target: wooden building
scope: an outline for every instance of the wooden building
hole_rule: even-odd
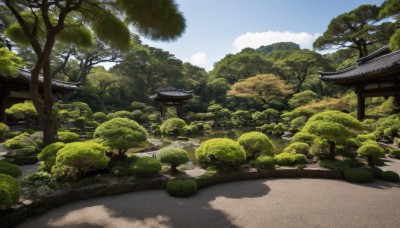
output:
[[[161,118],[164,118],[166,113],[166,107],[169,106],[176,106],[176,108],[177,116],[182,119],[184,115],[183,110],[183,106],[185,101],[189,100],[193,97],[192,92],[193,91],[189,91],[180,89],[173,88],[175,87],[168,86],[167,88],[160,89],[156,91],[156,93],[150,96],[150,99],[159,102],[160,108]]]
[[[26,100],[30,100],[29,92],[30,88],[30,83],[31,75],[29,70],[22,67],[15,77],[0,75],[0,122],[2,122],[10,125],[15,123],[15,119],[5,114],[5,109],[10,107],[16,103],[20,103]],[[79,90],[79,83],[71,83],[57,80],[52,81],[53,94],[68,94],[73,92]],[[39,76],[40,87],[40,91],[43,92],[43,77]]]
[[[393,112],[399,112],[400,102],[400,51],[396,51],[391,53],[388,46],[385,46],[375,52],[365,57],[361,58],[357,61],[357,65],[347,68],[337,72],[319,72],[319,78],[323,81],[342,86],[353,88],[357,95],[357,119],[361,120],[365,119],[365,98],[370,97],[394,97],[395,103],[397,107]]]

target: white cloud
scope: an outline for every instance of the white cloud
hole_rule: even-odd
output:
[[[207,56],[205,52],[199,52],[194,54],[193,54],[190,59],[190,63],[194,65],[201,66],[199,67],[204,67],[205,63],[206,65],[207,60]]]
[[[233,45],[237,51],[239,51],[247,47],[253,48],[257,48],[263,45],[268,45],[279,42],[293,42],[299,44],[301,48],[305,48],[312,49],[312,44],[321,34],[318,33],[314,34],[310,34],[306,32],[295,33],[287,31],[282,32],[280,31],[268,31],[266,32],[249,32],[241,35],[236,38]]]

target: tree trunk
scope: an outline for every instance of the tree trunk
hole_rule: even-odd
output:
[[[367,158],[368,166],[369,166],[373,167],[374,165],[372,163],[372,156],[368,156]]]
[[[330,156],[329,154],[329,156],[331,160],[335,160],[335,142],[333,141],[328,141],[329,145]]]

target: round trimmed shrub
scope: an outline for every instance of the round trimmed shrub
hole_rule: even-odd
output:
[[[303,154],[296,154],[294,155],[295,157],[295,163],[298,164],[307,164],[308,162],[308,161],[307,157]]]
[[[283,153],[276,155],[275,158],[278,165],[287,166],[292,166],[296,164],[296,158],[295,154],[289,153]]]
[[[302,154],[307,156],[308,155],[310,150],[310,147],[307,143],[303,142],[295,142],[289,145],[289,146],[285,148],[283,152],[288,153],[297,153]]]
[[[368,159],[368,163],[369,165],[373,165],[372,162],[373,158],[382,157],[386,156],[385,155],[385,152],[383,148],[378,145],[377,143],[373,142],[369,143],[364,143],[357,151],[358,155],[365,157]]]
[[[17,165],[5,162],[0,161],[0,173],[9,175],[16,178],[22,174],[21,168]]]
[[[101,123],[102,123],[108,120],[108,118],[106,114],[102,112],[97,112],[93,114],[93,118],[96,122]]]
[[[79,135],[73,132],[67,131],[62,131],[57,133],[58,140],[61,142],[66,143],[74,142],[79,140]]]
[[[9,175],[0,173],[0,207],[5,206],[9,206],[14,204],[18,202],[20,195],[20,186],[19,181],[15,178]]]
[[[171,165],[171,171],[173,172],[177,172],[177,171],[176,167],[189,161],[189,157],[187,152],[184,149],[172,147],[165,147],[160,150],[158,156],[157,154],[157,159],[162,163],[166,163]]]
[[[106,148],[100,144],[93,142],[76,142],[67,144],[57,152],[56,159],[56,164],[52,168],[52,173],[58,178],[74,179],[83,175],[91,171],[107,168],[109,159],[105,154]]]
[[[94,133],[94,137],[102,139],[102,144],[109,147],[119,149],[119,154],[122,155],[130,148],[137,146],[138,144],[147,140],[147,134],[146,130],[135,121],[124,118],[115,118],[110,120],[103,123],[97,127]]]
[[[131,112],[124,110],[120,111],[118,111],[113,113],[109,113],[107,116],[108,119],[119,118],[130,118],[131,116]]]
[[[243,149],[240,144],[230,139],[222,138],[214,138],[203,142],[201,146],[195,150],[196,157],[200,163],[205,164],[209,164],[219,166],[237,166],[241,164],[245,161],[246,157],[245,151]]]
[[[178,197],[188,197],[196,194],[197,192],[197,183],[195,180],[191,179],[180,180],[176,179],[169,179],[167,183],[167,191],[171,196]]]
[[[1,122],[0,123],[0,140],[4,139],[4,138],[10,130],[8,126],[5,124]]]
[[[65,146],[65,143],[61,142],[56,142],[51,144],[50,144],[43,149],[38,155],[38,159],[43,162],[42,163],[40,169],[47,172],[51,172],[51,168],[55,165],[57,152]]]
[[[311,145],[316,137],[316,136],[306,132],[298,132],[293,136],[291,141],[292,143],[299,142],[303,142],[308,144]]]
[[[175,135],[182,135],[184,130],[183,130],[186,125],[185,121],[179,118],[171,118],[164,121],[160,128],[162,134]]]
[[[256,168],[263,169],[274,169],[276,161],[274,157],[269,156],[261,155],[254,160],[250,162],[251,166]]]
[[[343,174],[345,179],[348,181],[352,182],[361,183],[369,183],[374,181],[373,173],[367,170],[363,169],[358,169],[348,168],[350,169],[346,169]]]
[[[381,178],[384,180],[391,182],[399,182],[400,180],[399,174],[395,173],[397,172],[391,171],[385,171],[381,173]]]
[[[161,170],[162,166],[160,162],[157,159],[149,157],[140,157],[135,160],[129,167],[130,172],[135,175],[140,176],[147,177],[151,177],[157,175]]]
[[[390,156],[394,158],[400,159],[400,150],[391,150],[390,152]]]
[[[254,158],[259,156],[260,155],[266,155],[273,156],[275,150],[273,144],[265,134],[258,132],[249,132],[244,134],[239,137],[238,142],[244,149],[246,153],[247,158],[249,158],[254,159]]]

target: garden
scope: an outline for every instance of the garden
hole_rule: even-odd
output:
[[[400,8],[396,0],[386,0],[381,6],[364,5],[333,18],[327,29],[313,44],[314,50],[305,49],[292,42],[280,42],[253,48],[245,48],[236,53],[227,55],[215,63],[210,71],[179,59],[167,51],[142,43],[141,37],[130,30],[128,24],[134,27],[139,34],[153,40],[174,41],[185,32],[186,21],[174,1],[112,1],[106,7],[99,1],[68,1],[62,4],[49,2],[26,4],[21,1],[6,1],[0,8],[0,121],[0,174],[0,226],[11,226],[30,216],[39,214],[72,201],[144,190],[163,189],[172,197],[190,197],[209,186],[232,181],[278,178],[312,178],[341,179],[356,184],[367,184],[375,181],[400,182],[399,174],[387,168],[389,163],[400,159],[400,103],[397,68],[400,47],[398,25]],[[176,87],[174,99],[160,102],[151,97],[172,86]],[[369,68],[362,74],[343,79],[334,75],[365,67]],[[316,52],[333,48],[338,48],[336,52],[325,54]],[[189,98],[183,102],[178,96],[183,90]],[[359,85],[351,80],[359,80],[364,75],[368,80]],[[387,67],[371,70],[377,62]],[[113,67],[106,69],[102,63],[112,63]],[[349,23],[353,29],[346,29]]]

